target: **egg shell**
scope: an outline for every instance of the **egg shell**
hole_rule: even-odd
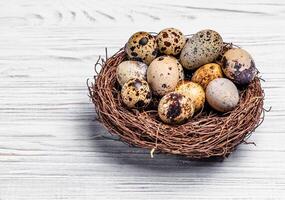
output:
[[[207,85],[213,80],[217,78],[219,78],[223,77],[223,73],[221,68],[220,65],[219,65],[215,63],[210,63],[204,65],[198,69],[196,70],[191,79],[191,81],[192,81],[199,84],[203,87],[204,90],[206,90]]]
[[[186,39],[182,32],[180,30],[173,28],[166,28],[159,32],[156,38],[156,39],[158,46],[160,52],[167,55],[174,55],[174,56],[179,54],[183,48],[186,42]]]
[[[175,88],[179,80],[179,74],[181,77],[181,72],[179,72],[179,67],[181,67],[180,64],[177,59],[171,56],[161,56],[157,58],[149,65],[147,72],[147,80],[152,90],[155,95],[162,96],[169,92],[173,91]]]
[[[179,65],[177,65],[179,73],[179,81],[181,81],[185,79],[184,71],[182,66],[179,62]]]
[[[122,100],[126,106],[127,106],[130,108],[144,108],[148,106],[151,101],[152,97],[151,91],[149,86],[147,82],[145,80],[135,78],[137,79],[131,79],[124,84],[122,88],[121,93]]]
[[[146,32],[137,32],[130,37],[125,47],[125,50],[129,58],[135,60],[143,62],[147,64],[148,65],[156,58],[158,51],[157,43],[156,42],[155,37]]]
[[[223,55],[222,60],[222,69],[227,78],[231,79],[233,82],[239,85],[244,85],[248,84],[253,80],[257,73],[257,72],[254,61],[251,56],[248,52],[240,48],[234,48],[229,50]]]
[[[239,94],[237,88],[233,82],[228,79],[224,78],[217,78],[210,82],[206,90],[206,98],[211,107],[218,111],[223,112],[227,112],[233,110],[237,105],[239,101]]]
[[[215,31],[207,29],[208,30],[203,30],[198,32],[191,37],[186,43],[180,54],[180,61],[182,65],[184,68],[193,70],[205,64],[213,62],[219,55],[221,53],[223,45],[223,40],[221,36]]]
[[[187,96],[191,99],[193,103],[195,108],[195,112],[200,110],[204,107],[205,99],[205,93],[203,88],[199,84],[189,81],[180,81],[177,86],[175,90],[175,91]]]
[[[169,124],[180,124],[184,122],[188,119],[193,116],[194,112],[194,105],[190,98],[189,97],[184,95],[177,92],[171,92],[162,97],[162,98],[159,103],[158,109],[158,113],[161,120],[166,123]]]
[[[116,74],[117,80],[122,87],[128,80],[135,78],[146,80],[146,76],[147,68],[148,67],[145,63],[137,61],[124,61],[118,65],[116,70]]]

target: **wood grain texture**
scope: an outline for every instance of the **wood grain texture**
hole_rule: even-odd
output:
[[[40,199],[193,199],[284,199],[285,193],[285,95],[285,58],[284,54],[285,40],[285,4],[283,0],[202,1],[162,0],[153,2],[149,0],[132,1],[58,0],[51,1],[27,0],[0,1],[0,200],[28,199],[26,200]],[[225,41],[231,41],[247,49],[252,55],[266,82],[262,83],[266,93],[265,108],[272,106],[272,111],[266,114],[266,120],[249,139],[258,145],[241,145],[225,162],[193,162],[181,157],[156,154],[154,159],[150,158],[148,151],[129,147],[108,134],[102,126],[96,121],[93,106],[87,96],[86,79],[94,75],[93,66],[98,56],[103,54],[106,46],[110,55],[119,50],[134,31],[143,30],[158,32],[162,28],[175,26],[186,33],[194,33],[201,29],[212,28],[221,33]]]

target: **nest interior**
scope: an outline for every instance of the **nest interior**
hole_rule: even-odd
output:
[[[159,119],[156,109],[152,109],[141,111],[134,109],[129,109],[123,105],[120,95],[120,88],[116,78],[116,67],[127,58],[126,54],[122,48],[121,50],[108,59],[99,61],[95,67],[100,65],[102,70],[94,76],[94,82],[88,84],[90,96],[97,112],[98,118],[110,133],[118,135],[122,141],[135,146],[149,149],[152,155],[154,151],[186,156],[190,158],[197,159],[213,157],[226,157],[242,142],[247,143],[246,140],[255,129],[262,123],[264,116],[263,101],[264,97],[264,93],[261,87],[260,78],[257,77],[245,88],[240,89],[240,100],[238,106],[232,111],[224,114],[218,113],[206,106],[203,111],[196,115],[186,123],[181,125],[169,125],[162,123]],[[226,44],[224,48],[229,48]]]

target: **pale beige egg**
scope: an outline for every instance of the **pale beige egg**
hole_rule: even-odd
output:
[[[116,71],[116,76],[119,83],[122,87],[128,80],[135,78],[146,80],[146,76],[147,68],[148,67],[145,63],[137,61],[124,61],[118,65]]]
[[[157,58],[149,65],[147,72],[147,80],[152,90],[152,91],[155,95],[162,96],[174,90],[178,82],[181,78],[183,69],[177,59],[171,56],[161,56]]]
[[[227,112],[233,110],[237,105],[239,101],[239,95],[238,90],[234,83],[228,79],[224,78],[217,78],[210,82],[207,87],[206,92],[206,98],[211,107],[218,111],[223,112]]]

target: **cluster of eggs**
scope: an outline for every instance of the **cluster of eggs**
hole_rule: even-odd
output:
[[[227,112],[233,110],[237,105],[239,101],[239,94],[237,86],[243,86],[249,84],[254,78],[257,72],[254,62],[249,53],[240,48],[234,48],[230,49],[221,55],[223,48],[223,40],[219,33],[213,30],[203,30],[192,35],[188,40],[180,30],[173,28],[166,28],[159,32],[156,37],[146,32],[137,32],[131,36],[125,46],[125,50],[129,60],[124,61],[117,66],[116,74],[118,82],[122,87],[121,94],[122,101],[127,107],[141,109],[147,108],[154,96],[159,97],[158,110],[158,114],[160,118],[164,123],[173,124],[179,124],[186,121],[203,108],[206,101],[214,109],[220,112]],[[193,72],[191,80],[186,80],[184,74],[185,70]],[[223,56],[218,61],[219,56]]]

